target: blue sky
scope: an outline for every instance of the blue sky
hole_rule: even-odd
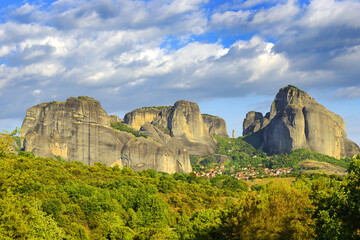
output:
[[[39,103],[49,101],[62,101],[71,96],[87,95],[98,99],[109,114],[118,114],[121,118],[127,111],[144,106],[171,105],[178,100],[183,99],[197,102],[202,112],[217,115],[226,120],[229,132],[235,129],[238,136],[242,131],[242,122],[248,110],[254,110],[266,113],[277,91],[288,84],[295,85],[307,92],[330,110],[342,116],[345,121],[349,138],[360,144],[360,33],[360,0],[316,0],[308,1],[286,0],[247,0],[219,1],[197,0],[76,0],[0,1],[0,101],[2,108],[0,115],[0,129],[9,129],[20,126],[28,108]]]

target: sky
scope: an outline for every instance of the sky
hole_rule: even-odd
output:
[[[199,104],[201,112],[219,116],[226,120],[229,134],[234,128],[237,136],[241,135],[243,119],[248,111],[253,110],[265,113],[269,111],[271,103],[280,88],[291,84],[307,92],[321,104],[344,118],[349,138],[360,144],[360,0],[223,0],[219,1],[209,0],[32,0],[1,0],[0,8],[0,128],[9,130],[21,126],[27,109],[39,103],[51,101],[63,101],[70,97],[89,96],[97,99],[108,114],[115,114],[122,118],[126,112],[145,106],[173,105],[177,100],[189,100]]]

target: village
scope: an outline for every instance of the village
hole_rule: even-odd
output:
[[[235,166],[231,166],[228,170],[225,165],[215,166],[212,168],[206,169],[205,166],[201,165],[199,169],[204,169],[197,172],[193,172],[195,173],[197,177],[205,177],[212,178],[220,175],[227,174],[232,176],[238,179],[242,179],[249,180],[247,179],[257,178],[272,177],[289,174],[293,171],[293,168],[277,168],[273,169],[267,168],[262,168],[261,164],[260,164],[256,167],[251,165],[249,163],[247,167],[239,168],[235,171]]]

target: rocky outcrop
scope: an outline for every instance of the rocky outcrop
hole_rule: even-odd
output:
[[[262,129],[261,134],[256,135],[260,138],[260,148],[268,153],[288,153],[299,148],[305,148],[317,152],[338,158],[347,156],[351,157],[360,151],[359,147],[353,142],[346,137],[345,126],[344,120],[339,116],[328,110],[323,106],[318,103],[306,93],[293,86],[288,86],[279,90],[268,114],[269,123],[265,126],[261,126],[261,115],[250,112],[244,120],[244,133],[258,132]]]
[[[224,137],[228,138],[229,137],[227,131],[226,124],[225,120],[219,117],[206,114],[202,114],[202,117],[206,127],[207,127],[209,135],[213,136]]]
[[[163,106],[161,107],[146,107],[134,110],[130,112],[125,114],[124,121],[126,124],[133,128],[137,130],[140,130],[141,126],[147,123],[151,123],[155,118],[159,116],[159,114],[163,111],[165,112],[172,107]]]
[[[216,149],[216,143],[209,135],[209,129],[204,122],[203,117],[197,104],[192,102],[181,100],[183,101],[178,101],[171,107],[154,107],[138,109],[126,114],[124,122],[130,126],[138,127],[141,124],[140,128],[146,124],[150,124],[154,126],[163,133],[168,135],[177,140],[186,148],[188,153],[192,155],[205,155],[214,153]],[[217,128],[216,120],[208,124],[214,126],[212,131],[218,133],[226,131],[226,124],[224,120]]]
[[[216,149],[216,144],[214,140],[209,136],[207,127],[205,125],[199,108],[197,104],[192,102],[184,101],[177,101],[172,109],[170,113],[168,122],[168,126],[171,132],[171,136],[179,140],[187,148],[189,153],[195,155],[204,155],[214,153]]]
[[[110,121],[110,122],[119,123],[117,122],[122,122],[122,121],[118,116],[114,115],[109,115]]]
[[[162,144],[151,139],[135,138],[132,134],[116,130],[111,127],[109,123],[115,119],[109,117],[102,108],[99,102],[91,98],[85,97],[80,97],[76,98],[70,98],[65,102],[53,102],[40,104],[29,109],[23,123],[22,128],[23,145],[26,151],[32,151],[36,156],[47,157],[54,157],[59,156],[65,160],[74,161],[80,161],[87,165],[92,165],[96,162],[101,162],[107,165],[126,165],[138,170],[152,168],[158,171],[171,173],[178,172],[190,172],[191,168],[188,153],[182,147],[172,148],[171,144]]]
[[[253,111],[249,111],[251,112],[248,112],[245,119],[244,118],[243,127],[243,136],[244,136],[250,133],[256,132],[265,127],[269,124],[270,120],[269,119],[269,114],[267,114],[264,118],[262,114],[263,113]]]

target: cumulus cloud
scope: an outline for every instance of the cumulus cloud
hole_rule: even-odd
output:
[[[218,9],[206,8],[212,2],[205,0],[161,0],[147,1],[115,0],[58,0],[48,5],[25,4],[8,12],[0,26],[0,101],[3,107],[0,118],[22,117],[25,109],[42,101],[63,100],[71,96],[88,95],[99,99],[109,112],[117,112],[148,104],[151,98],[151,105],[172,103],[180,98],[197,101],[208,98],[242,96],[253,93],[271,94],[279,88],[290,83],[301,87],[320,86],[340,86],[345,89],[355,85],[359,71],[356,65],[359,61],[360,31],[359,20],[355,16],[359,9],[359,2],[351,0],[333,1],[314,0],[305,6],[294,0],[274,1],[240,1],[236,4],[224,5]],[[234,35],[236,39],[225,46],[221,39]],[[7,100],[15,94],[22,96],[13,100],[10,106]],[[205,40],[211,34],[218,37],[210,41]]]
[[[338,97],[345,98],[360,98],[360,86],[352,86],[350,87],[344,88],[340,88],[336,93],[335,95]]]
[[[303,26],[312,28],[317,27],[330,27],[328,26],[337,27],[343,27],[360,28],[360,20],[358,16],[360,9],[360,2],[355,0],[338,1],[334,0],[316,0],[311,2],[311,4],[307,7],[306,12],[301,20],[299,24]]]
[[[278,35],[283,33],[288,30],[289,27],[293,21],[300,12],[300,6],[298,5],[296,0],[280,1],[270,1],[259,1],[247,1],[238,6],[239,9],[213,13],[211,20],[211,24],[216,29],[228,28],[230,30],[244,32],[260,32],[263,34]],[[271,5],[266,6],[256,9],[250,9],[247,7],[252,7],[260,4],[264,4],[267,3]]]

